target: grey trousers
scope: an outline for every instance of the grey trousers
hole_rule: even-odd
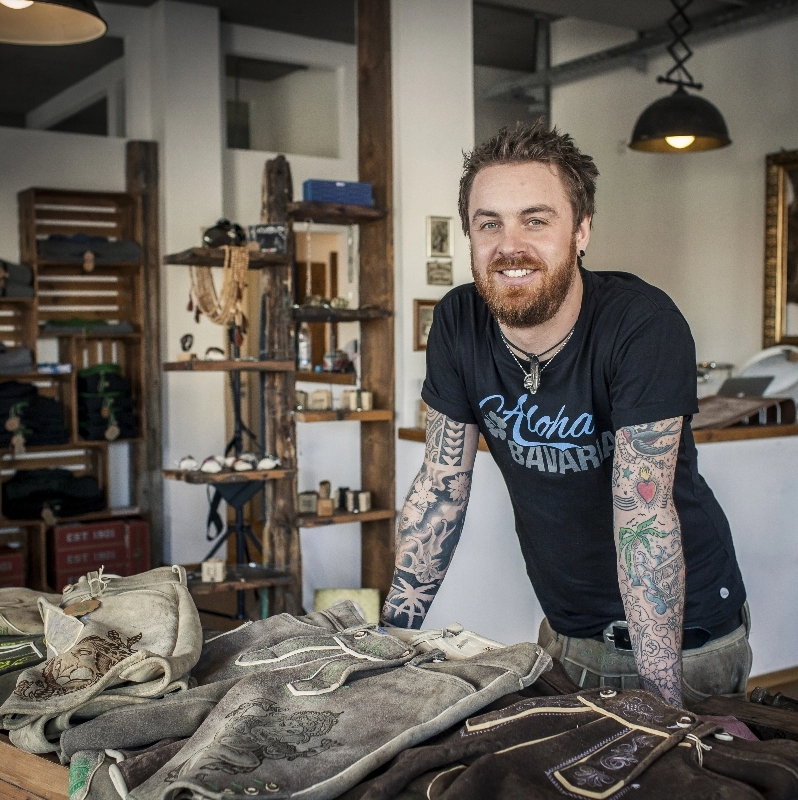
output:
[[[750,616],[747,602],[742,609],[744,624],[727,635],[711,641],[701,647],[683,651],[682,658],[684,704],[688,708],[701,702],[712,695],[744,696],[752,662],[752,654],[748,639],[750,628]],[[570,677],[582,688],[595,688],[603,686],[625,689],[640,689],[640,682],[632,651],[616,650],[609,644],[595,640],[570,637],[556,633],[545,618],[540,625],[538,644],[551,655],[561,661]]]

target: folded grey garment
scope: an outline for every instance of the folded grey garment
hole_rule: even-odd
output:
[[[31,268],[27,266],[7,261],[0,260],[0,274],[5,273],[6,280],[6,284],[11,283],[28,286],[31,286],[33,282],[33,272]]]
[[[32,351],[25,347],[20,346],[7,348],[2,352],[0,352],[0,374],[10,374],[29,371],[33,370],[33,358]]]
[[[5,285],[3,288],[3,296],[10,298],[26,298],[33,297],[35,293],[33,286],[10,281],[6,281]]]
[[[138,697],[151,698],[188,686],[187,675],[199,657],[202,638],[198,613],[186,585],[185,571],[181,566],[161,568],[130,577],[104,576],[101,571],[90,573],[65,589],[59,606],[40,598],[39,605],[44,621],[48,660],[41,665],[24,670],[19,677],[15,691],[0,707],[1,725],[9,730],[11,740],[16,746],[31,752],[50,752],[58,749],[58,743],[50,738],[70,725],[73,717],[89,718],[105,710],[107,705],[134,703]],[[57,728],[48,736],[48,725]]]
[[[429,652],[434,649],[441,650],[449,660],[460,660],[507,646],[468,630],[458,623],[453,623],[445,628],[439,629],[421,630],[397,628],[385,626],[388,633],[407,643],[419,652]]]
[[[60,738],[60,760],[68,764],[77,752],[98,750],[107,748],[119,750],[149,746],[165,737],[176,738],[187,738],[193,735],[217,704],[240,679],[236,677],[158,699],[138,698],[135,705],[129,703],[114,709],[107,710],[100,715],[64,731]]]
[[[238,657],[243,652],[259,648],[268,648],[295,637],[315,636],[321,632],[341,631],[365,625],[365,621],[350,600],[344,600],[325,610],[297,617],[287,614],[282,614],[242,625],[237,628],[210,638],[204,643],[200,657],[191,674],[200,685],[236,676],[242,677],[251,671],[250,667],[238,664]]]
[[[226,795],[243,798],[257,794],[278,798],[300,797],[311,800],[335,798],[403,750],[428,739],[509,692],[528,686],[551,665],[551,658],[537,644],[525,643],[492,651],[467,659],[449,662],[439,650],[392,663],[379,657],[406,645],[378,629],[361,628],[318,639],[315,660],[305,660],[304,678],[287,677],[280,664],[306,656],[285,643],[275,651],[242,653],[238,663],[269,663],[272,667],[244,678],[226,695],[180,752],[154,775],[128,795],[132,800],[164,800],[184,796],[219,799]],[[339,652],[333,652],[332,641],[339,642]]]
[[[175,756],[184,745],[187,740],[165,739],[140,752],[106,750],[106,754],[116,758],[116,763],[111,765],[109,772],[111,779],[119,794],[123,798],[127,797],[128,792],[141,784]]]
[[[76,752],[148,746],[165,737],[184,738],[192,736],[217,704],[236,683],[256,670],[271,669],[271,664],[236,664],[242,653],[278,647],[287,640],[293,642],[292,647],[307,654],[305,658],[316,659],[320,651],[311,649],[315,643],[309,641],[323,634],[331,634],[366,624],[350,601],[342,601],[329,609],[299,617],[283,614],[242,625],[231,631],[210,637],[203,647],[199,661],[192,671],[192,677],[200,685],[185,692],[133,706],[120,707],[64,731],[60,739],[60,757],[63,763],[69,762]],[[283,672],[287,673],[287,663],[282,663]],[[305,669],[300,658],[299,671]],[[331,641],[333,648],[339,647]]]
[[[42,635],[44,631],[44,623],[37,603],[40,596],[52,603],[59,603],[61,595],[44,593],[36,590],[25,588],[11,587],[9,588],[0,588],[0,636],[12,636],[28,634],[37,634]]]

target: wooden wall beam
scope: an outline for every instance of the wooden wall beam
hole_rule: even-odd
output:
[[[381,221],[360,225],[360,305],[373,304],[394,311],[393,189],[390,0],[357,0],[359,179],[373,183],[376,204],[389,212]],[[375,408],[395,410],[394,323],[392,316],[387,319],[362,323],[361,362],[364,388],[373,392]],[[361,465],[362,487],[372,491],[374,507],[395,509],[395,437],[394,422],[361,424]],[[378,588],[384,597],[390,587],[394,561],[394,524],[390,521],[362,523],[362,586],[370,588]]]
[[[143,336],[141,385],[144,394],[142,406],[145,411],[141,420],[143,443],[132,447],[133,470],[132,501],[148,514],[150,525],[150,557],[152,566],[161,565],[163,554],[162,408],[160,293],[159,192],[158,147],[155,141],[128,141],[126,148],[126,169],[127,191],[136,197],[140,205],[139,238],[143,245],[143,317],[142,332]]]

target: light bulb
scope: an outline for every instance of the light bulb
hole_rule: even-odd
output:
[[[680,150],[689,147],[695,140],[695,136],[689,135],[679,135],[677,136],[665,136],[665,142],[672,147]],[[5,0],[0,0],[0,2],[5,2]]]
[[[33,5],[33,0],[0,0],[1,4],[11,9],[18,10],[24,9],[32,5]]]

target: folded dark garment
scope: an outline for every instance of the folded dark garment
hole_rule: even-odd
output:
[[[11,380],[0,382],[0,410],[7,401],[11,403],[24,399],[28,399],[33,396],[37,395],[37,390],[34,385]]]
[[[104,509],[106,505],[104,494],[93,476],[76,477],[71,471],[59,468],[18,470],[12,478],[2,484],[2,504],[4,516],[11,519],[40,519],[44,507],[48,508],[58,517],[75,516]]]
[[[0,276],[4,271],[6,283],[12,283],[27,286],[31,286],[33,282],[33,272],[31,268],[25,265],[18,264],[0,259]]]
[[[85,333],[108,334],[109,336],[134,333],[135,329],[131,321],[124,320],[117,322],[90,320],[76,318],[70,320],[48,321],[40,329],[42,334],[68,334]]]
[[[3,295],[9,298],[30,298],[34,297],[34,289],[32,286],[8,281],[6,281],[3,291]]]
[[[130,381],[123,377],[119,365],[111,363],[103,363],[78,371],[78,389],[80,393],[96,394],[119,393],[130,395],[132,387]]]
[[[119,435],[109,440],[106,434],[109,426],[85,426],[79,425],[79,431],[81,438],[87,441],[113,441],[117,439],[130,439],[137,438],[138,434],[136,426],[119,426]]]
[[[114,409],[109,411],[107,415],[103,415],[100,411],[94,411],[84,414],[79,413],[78,417],[80,424],[107,425],[111,420],[115,420],[118,425],[135,425],[135,415],[131,410]]]
[[[133,399],[120,393],[96,394],[84,394],[79,395],[78,416],[88,415],[92,413],[101,412],[104,407],[114,411],[133,411]]]
[[[32,371],[34,363],[31,350],[24,347],[13,347],[4,349],[0,354],[0,374],[11,374]]]
[[[38,255],[40,259],[70,263],[83,263],[85,253],[89,250],[94,256],[95,264],[100,265],[122,262],[140,262],[142,255],[141,247],[135,241],[123,240],[112,241],[105,237],[89,236],[82,234],[76,234],[71,236],[59,235],[52,235],[47,238],[37,242]]]

